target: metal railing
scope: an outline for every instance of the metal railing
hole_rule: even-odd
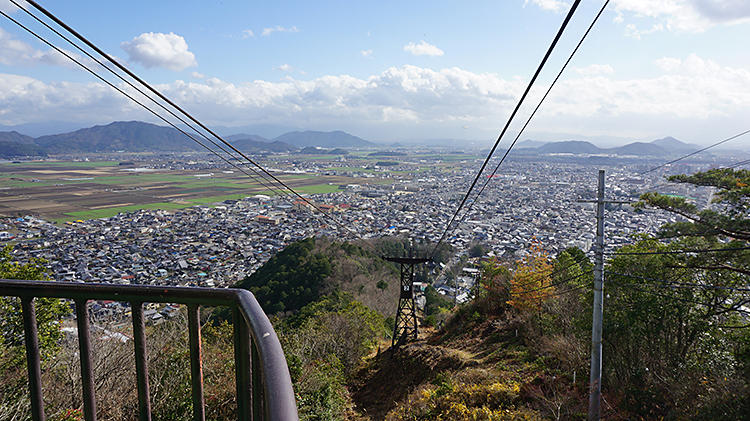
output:
[[[298,420],[298,415],[290,377],[284,354],[276,334],[268,318],[252,294],[243,289],[227,289],[122,285],[15,280],[0,280],[0,296],[20,297],[22,309],[32,415],[33,421],[45,421],[42,390],[39,346],[34,304],[34,297],[66,298],[75,301],[81,371],[84,416],[86,421],[96,421],[96,402],[92,366],[88,306],[89,300],[112,300],[130,303],[132,314],[139,416],[140,421],[151,420],[146,341],[143,303],[178,303],[187,305],[192,389],[193,419],[203,421],[205,416],[201,354],[201,328],[199,318],[199,306],[227,306],[232,309],[234,329],[234,349],[238,420]]]

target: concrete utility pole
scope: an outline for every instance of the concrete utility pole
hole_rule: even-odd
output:
[[[604,212],[606,203],[632,203],[627,201],[604,201],[605,175],[605,170],[599,170],[597,196],[597,200],[578,200],[584,203],[596,203],[596,238],[594,248],[595,253],[593,319],[592,328],[592,342],[591,351],[589,411],[588,417],[589,421],[599,420],[600,416],[602,353],[603,296],[604,278],[603,268],[604,258]]]
[[[596,216],[597,222],[595,252],[594,283],[593,319],[592,328],[591,364],[590,373],[589,420],[600,420],[601,379],[602,357],[602,330],[603,308],[603,262],[604,240],[604,200],[605,170],[599,170],[596,206]]]

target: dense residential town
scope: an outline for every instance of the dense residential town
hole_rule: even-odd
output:
[[[227,287],[251,274],[275,253],[293,241],[317,235],[348,239],[401,235],[417,241],[438,241],[474,174],[474,163],[431,169],[412,165],[389,167],[388,171],[344,167],[340,170],[304,160],[277,163],[286,171],[309,173],[341,173],[364,180],[361,184],[340,185],[335,193],[308,195],[307,200],[327,213],[326,217],[314,213],[305,201],[288,197],[258,195],[175,211],[141,210],[105,218],[55,224],[33,216],[2,219],[1,239],[15,243],[13,252],[19,260],[44,259],[51,270],[50,277],[60,281]],[[485,246],[489,256],[521,257],[535,238],[552,254],[572,245],[590,252],[595,233],[593,204],[580,201],[595,198],[596,166],[524,161],[513,161],[489,181],[487,188],[476,203],[469,199],[467,216],[460,215],[445,239],[459,254],[478,242]],[[661,176],[641,177],[629,166],[611,166],[607,169],[607,199],[636,200],[639,194],[657,186],[662,192],[689,196],[701,205],[707,205],[711,194],[707,189],[690,191],[681,186],[665,185]],[[607,246],[611,248],[630,242],[630,234],[652,232],[665,222],[674,221],[673,216],[653,211],[635,211],[631,205],[619,204],[608,208],[606,223]],[[471,285],[467,282],[457,294],[466,294]],[[367,183],[376,176],[382,183]],[[215,164],[207,164],[203,169],[217,168]]]

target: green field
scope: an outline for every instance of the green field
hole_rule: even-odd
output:
[[[17,166],[37,166],[41,168],[56,167],[74,167],[91,168],[104,167],[119,166],[119,161],[27,161],[29,162],[11,163],[4,163],[0,165]]]
[[[146,209],[178,210],[198,205],[215,205],[226,200],[240,200],[258,194],[272,196],[278,193],[266,190],[250,194],[232,194],[204,197],[184,200],[185,203],[163,202],[121,206],[107,208],[70,212],[65,213],[66,217],[54,219],[58,222],[112,217],[120,213],[131,212]],[[322,194],[338,191],[338,186],[326,184],[316,184],[318,185],[300,186],[294,190],[302,194]]]

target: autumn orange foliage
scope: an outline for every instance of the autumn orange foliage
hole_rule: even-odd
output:
[[[529,248],[529,252],[526,257],[517,264],[510,280],[510,298],[506,303],[520,311],[528,311],[537,310],[541,307],[542,303],[554,293],[554,289],[551,285],[551,275],[554,267],[550,261],[548,253],[537,239],[534,239]]]

